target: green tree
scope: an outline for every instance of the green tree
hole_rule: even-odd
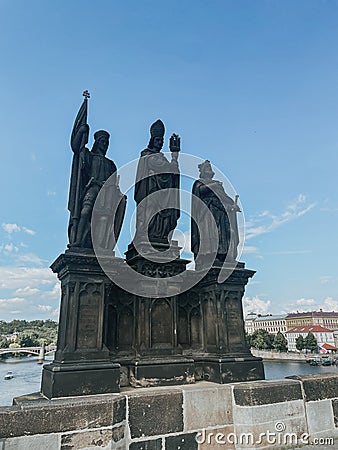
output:
[[[0,341],[0,348],[8,348],[9,343],[6,338],[1,338]]]
[[[273,344],[274,336],[263,329],[259,329],[254,331],[251,338],[251,345],[256,348],[259,349],[271,349],[273,348]]]
[[[245,339],[247,344],[249,348],[252,347],[252,335],[251,335],[246,332],[245,335]]]
[[[299,335],[296,339],[296,349],[300,351],[303,351],[301,350],[305,349],[305,343],[304,339],[302,335]]]
[[[283,334],[279,331],[275,336],[274,338],[273,345],[276,350],[280,352],[284,352],[287,351],[287,341]]]
[[[20,343],[21,347],[31,347],[38,346],[40,345],[39,340],[38,334],[34,332],[32,333],[25,333],[20,336]]]
[[[4,321],[0,320],[0,334],[11,334],[16,330],[19,334],[18,342],[23,341],[22,343],[25,343],[25,347],[32,343],[27,340],[29,335],[34,342],[33,346],[41,345],[42,342],[44,342],[48,345],[56,342],[57,338],[57,332],[58,326],[57,322],[50,320],[42,321],[44,320],[35,320],[31,321],[21,320],[14,320],[8,323]]]
[[[318,350],[318,344],[317,340],[313,334],[312,332],[309,332],[305,338],[305,343],[304,341],[305,347],[305,348],[313,352]]]

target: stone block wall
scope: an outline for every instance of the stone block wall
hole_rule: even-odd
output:
[[[14,407],[0,407],[0,450],[54,450],[89,449],[138,450],[198,450],[249,449],[317,448],[338,448],[338,374],[310,375],[274,381],[257,381],[222,385],[206,382],[183,386],[128,389],[121,393],[47,400],[39,394],[16,398]]]

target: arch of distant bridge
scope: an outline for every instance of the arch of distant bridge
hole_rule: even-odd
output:
[[[19,348],[10,348],[0,349],[0,356],[4,354],[11,353],[24,353],[31,354],[39,356],[42,347],[23,347]],[[45,349],[44,354],[47,355],[52,353],[56,350],[56,346],[46,346]]]

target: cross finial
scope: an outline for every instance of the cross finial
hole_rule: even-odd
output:
[[[85,90],[82,95],[86,98],[84,99],[86,99],[90,98],[90,94],[88,90]]]

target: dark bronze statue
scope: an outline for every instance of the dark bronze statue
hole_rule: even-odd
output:
[[[134,240],[143,240],[148,236],[150,242],[168,243],[170,238],[170,234],[175,228],[180,215],[179,189],[180,183],[180,177],[178,163],[178,153],[180,150],[180,137],[174,134],[171,136],[169,145],[172,157],[170,162],[161,151],[163,146],[165,129],[162,120],[157,120],[150,128],[151,137],[147,148],[141,152],[137,170],[134,197],[137,204],[136,223],[136,234]]]
[[[226,258],[231,261],[237,260],[237,249],[239,241],[237,219],[236,215],[240,210],[237,204],[237,195],[235,201],[225,193],[223,185],[220,181],[213,180],[214,174],[210,162],[207,160],[198,166],[200,171],[200,178],[194,182],[192,193],[191,248],[196,260],[197,255],[201,258],[213,253],[216,254],[216,260],[223,262]],[[202,208],[201,209],[196,197],[205,203],[208,209]],[[216,227],[211,226],[210,222],[214,218]],[[212,215],[212,217],[207,213],[209,209]]]
[[[116,175],[117,168],[113,161],[105,157],[109,144],[109,133],[103,130],[97,131],[94,135],[94,143],[91,151],[86,147],[89,135],[89,127],[87,123],[87,107],[89,92],[85,90],[83,94],[85,98],[76,117],[71,137],[71,147],[74,153],[72,165],[68,208],[70,212],[70,218],[68,231],[70,247],[92,248],[91,225],[94,204],[103,185],[109,178],[109,186],[100,197],[101,203],[97,209],[98,216],[95,221],[96,225],[95,231],[98,246],[111,251],[118,238],[124,217],[126,202],[126,196],[120,192]]]

